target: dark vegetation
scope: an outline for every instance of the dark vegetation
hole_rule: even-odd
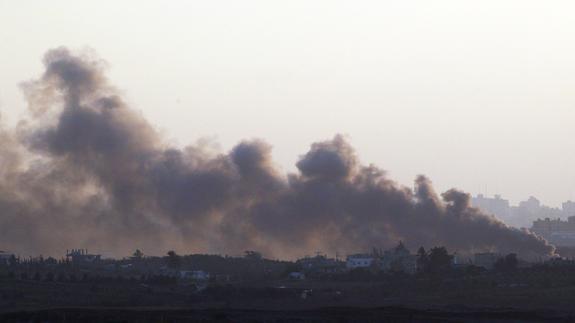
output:
[[[397,272],[384,272],[366,268],[336,272],[308,274],[306,280],[289,280],[288,273],[302,269],[300,263],[265,259],[257,252],[249,252],[243,257],[231,257],[215,255],[180,255],[170,251],[163,257],[145,257],[140,250],[128,259],[115,261],[103,260],[97,264],[78,264],[73,262],[42,258],[0,266],[0,322],[64,322],[74,321],[97,322],[158,322],[184,322],[188,320],[259,321],[361,321],[376,317],[393,319],[399,322],[448,322],[447,318],[460,322],[475,318],[474,322],[510,321],[568,321],[575,318],[571,302],[575,297],[575,262],[558,259],[524,268],[520,267],[516,256],[512,253],[496,261],[493,271],[470,265],[452,267],[452,257],[445,248],[438,247],[425,251],[422,247],[418,253],[419,271],[413,275]],[[207,281],[181,280],[176,270],[202,270],[212,273]],[[486,318],[478,321],[477,316]],[[357,308],[371,308],[361,311]]]

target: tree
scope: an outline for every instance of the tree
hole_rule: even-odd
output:
[[[143,258],[144,256],[143,252],[141,250],[137,249],[136,250],[135,252],[134,252],[132,257],[135,259],[139,260]]]
[[[181,265],[181,257],[178,255],[177,255],[175,251],[171,250],[167,252],[167,264],[169,268],[175,269],[179,268]]]
[[[262,259],[262,254],[256,251],[248,251],[250,250],[246,251],[245,252],[244,258],[251,260],[255,260],[258,261]]]
[[[428,257],[429,259],[428,267],[428,271],[434,273],[442,272],[446,271],[451,267],[453,256],[449,255],[445,247],[435,247],[430,250]]]

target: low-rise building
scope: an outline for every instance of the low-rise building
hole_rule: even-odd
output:
[[[417,256],[411,254],[409,250],[408,250],[401,241],[396,247],[390,250],[385,251],[381,258],[381,268],[383,271],[402,272],[413,274],[417,272]]]
[[[301,267],[302,271],[307,273],[318,274],[327,274],[341,272],[344,267],[344,262],[337,259],[329,258],[324,255],[319,254],[314,257],[305,257],[297,260],[297,262]]]
[[[350,255],[347,257],[346,266],[347,269],[366,268],[368,268],[374,265],[375,259],[376,258],[371,255],[367,254],[353,254],[355,255]]]
[[[72,250],[66,252],[66,258],[76,264],[93,264],[99,262],[101,259],[101,255],[95,254],[89,254],[87,249],[72,249]]]

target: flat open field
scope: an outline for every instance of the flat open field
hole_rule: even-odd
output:
[[[497,310],[454,310],[450,311],[430,310],[417,310],[398,307],[366,308],[331,307],[303,310],[281,311],[277,310],[231,309],[209,309],[199,310],[175,308],[121,308],[68,308],[13,312],[1,314],[0,320],[7,323],[18,322],[123,322],[171,322],[175,323],[182,322],[328,322],[408,322],[412,323],[427,322],[550,322],[572,322],[572,318],[552,313],[529,311]]]
[[[547,286],[499,285],[480,280],[464,282],[416,280],[409,278],[405,281],[368,282],[288,281],[214,285],[200,291],[191,285],[171,284],[147,285],[135,281],[109,282],[51,282],[27,280],[0,281],[0,322],[187,322],[191,321],[248,322],[374,322],[378,321],[409,322],[575,322],[575,310],[570,303],[575,297],[575,286]]]

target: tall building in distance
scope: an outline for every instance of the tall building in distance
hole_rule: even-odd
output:
[[[519,228],[529,228],[535,233],[543,237],[552,243],[558,246],[575,246],[575,202],[569,201],[562,203],[562,208],[554,208],[544,205],[536,198],[532,196],[526,200],[521,202],[516,206],[511,206],[508,200],[504,199],[499,195],[492,197],[487,197],[482,194],[478,194],[477,196],[472,198],[472,205],[480,209],[486,213],[493,215],[507,224]]]
[[[554,219],[547,218],[534,221],[532,226],[531,231],[541,236],[551,243],[557,246],[575,247],[575,216],[571,216],[565,221],[561,220],[560,218]]]
[[[482,194],[478,194],[477,196],[472,198],[472,204],[473,206],[481,209],[487,213],[489,213],[501,219],[508,219],[510,216],[511,208],[508,200],[502,199],[500,195],[496,195],[492,198],[486,197]]]
[[[567,202],[562,203],[562,208],[563,212],[569,214],[569,216],[575,216],[575,202],[571,201],[567,201]]]

